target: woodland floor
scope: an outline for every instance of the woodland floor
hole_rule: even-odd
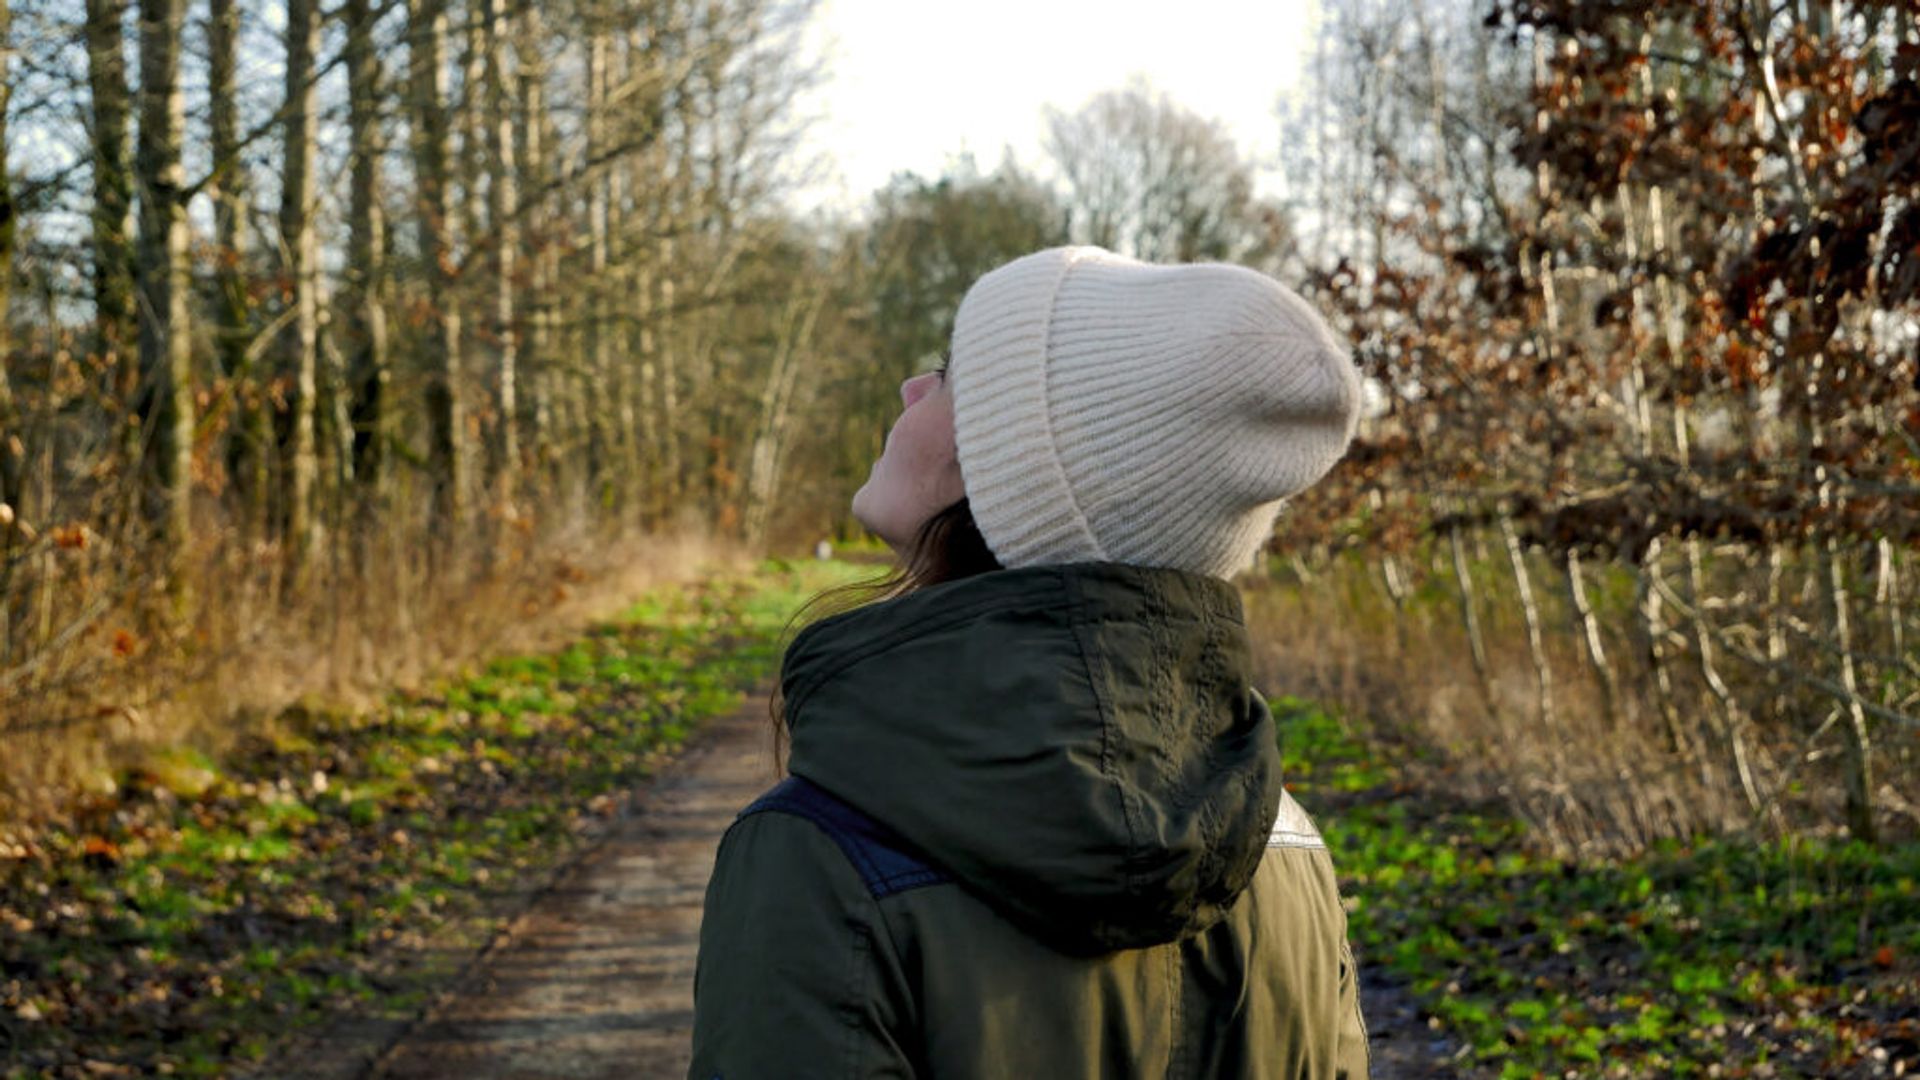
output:
[[[755,699],[739,714],[712,722],[674,765],[649,784],[626,814],[530,907],[428,1015],[391,1045],[367,1054],[358,1022],[339,1024],[281,1064],[275,1074],[301,1078],[363,1076],[371,1080],[527,1080],[557,1078],[588,1080],[681,1080],[689,1064],[694,969],[702,895],[720,838],[738,810],[772,782],[764,699]],[[1397,1080],[1452,1075],[1459,1044],[1432,1030],[1403,988],[1369,977],[1365,997],[1376,1080]]]
[[[366,1050],[366,1027],[349,1018],[324,1032],[273,1072],[291,1078],[354,1076],[391,1080],[550,1078],[630,1078],[634,1080],[681,1080],[689,1067],[694,969],[702,899],[720,837],[739,809],[773,781],[764,698],[752,698],[742,710],[709,723],[674,764],[648,783],[606,833],[565,870],[423,1017],[390,1045]]]
[[[0,1078],[177,1075],[342,1078],[684,1076],[698,905],[720,832],[769,777],[763,701],[742,694],[768,680],[786,618],[803,596],[860,572],[844,567],[769,566],[753,578],[662,591],[558,654],[508,658],[364,716],[298,712],[219,762],[183,753],[133,769],[119,791],[0,855]],[[1445,769],[1388,740],[1371,744],[1313,704],[1275,695],[1290,785],[1326,833],[1348,895],[1377,1077],[1679,1076],[1850,1077],[1920,1075],[1920,849],[1706,839],[1617,862],[1568,864],[1538,850],[1501,807],[1453,802],[1413,780]]]

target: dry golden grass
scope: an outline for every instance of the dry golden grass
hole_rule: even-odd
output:
[[[1622,691],[1618,719],[1607,716],[1597,677],[1576,636],[1568,602],[1551,591],[1552,575],[1542,566],[1535,579],[1553,685],[1553,721],[1543,720],[1536,674],[1518,604],[1491,562],[1476,577],[1488,664],[1486,684],[1476,675],[1451,575],[1427,574],[1394,603],[1373,562],[1350,556],[1303,574],[1284,569],[1242,581],[1258,669],[1266,689],[1330,703],[1373,739],[1413,750],[1427,781],[1472,800],[1497,798],[1530,823],[1536,836],[1562,853],[1587,855],[1632,852],[1660,838],[1718,833],[1824,830],[1840,818],[1834,755],[1807,760],[1806,737],[1830,704],[1803,697],[1780,719],[1748,718],[1740,731],[1762,803],[1755,812],[1733,770],[1730,743],[1710,724],[1705,686],[1688,656],[1678,656],[1670,667],[1685,747],[1670,747],[1649,669],[1634,646],[1630,615],[1602,613],[1606,645]],[[1889,732],[1883,739],[1881,805],[1896,817],[1913,811],[1898,795],[1914,778],[1912,738]]]
[[[78,795],[109,792],[123,768],[183,747],[217,756],[239,738],[266,731],[275,716],[296,703],[327,710],[356,710],[482,657],[548,647],[617,610],[651,587],[746,563],[749,555],[736,545],[693,534],[649,535],[598,530],[504,528],[433,568],[422,536],[381,535],[298,575],[288,575],[284,551],[264,545],[250,549],[228,538],[190,553],[183,591],[158,596],[147,554],[118,551],[97,535],[65,548],[49,547],[41,577],[20,580],[46,618],[50,644],[0,694],[0,823],[20,826],[64,812]],[[232,538],[233,532],[211,527],[201,534]]]

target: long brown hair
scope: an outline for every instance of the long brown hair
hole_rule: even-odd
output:
[[[966,497],[932,515],[917,532],[914,541],[892,572],[881,578],[833,587],[814,596],[789,620],[784,637],[790,641],[799,628],[835,614],[894,599],[931,586],[1003,569],[980,533]],[[781,681],[776,680],[769,701],[776,769],[784,773],[788,735]]]

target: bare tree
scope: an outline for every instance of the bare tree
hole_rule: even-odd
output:
[[[487,0],[484,24],[487,94],[485,121],[489,154],[489,195],[493,242],[494,288],[492,318],[496,355],[495,380],[498,423],[494,470],[496,496],[512,517],[520,454],[518,431],[519,334],[515,308],[520,239],[514,116],[507,55],[513,35],[505,0]]]
[[[142,434],[155,483],[151,518],[167,540],[169,557],[176,575],[190,535],[194,415],[189,306],[190,295],[189,234],[181,150],[185,121],[179,77],[179,52],[184,29],[185,0],[140,0],[140,116],[136,166],[140,195],[139,294]]]
[[[425,341],[426,406],[434,515],[445,535],[452,535],[465,520],[466,458],[460,437],[465,418],[461,400],[462,322],[456,299],[452,252],[448,232],[451,224],[448,188],[448,123],[443,49],[446,30],[445,0],[407,0],[410,57],[410,107],[417,198],[415,205],[417,244],[427,288],[427,303],[434,309]]]
[[[314,517],[315,486],[318,474],[316,425],[319,351],[319,272],[313,210],[315,111],[314,67],[319,31],[315,0],[288,0],[287,9],[282,179],[280,214],[281,243],[292,288],[293,334],[286,344],[284,367],[292,378],[292,421],[288,463],[289,480],[287,526],[290,551],[297,565],[305,566],[312,559],[317,541]]]
[[[346,342],[353,447],[352,466],[355,480],[376,507],[386,495],[388,402],[391,379],[386,300],[388,226],[381,191],[384,143],[380,112],[387,97],[386,70],[375,50],[374,29],[377,12],[370,0],[346,0],[344,8],[349,105],[350,205],[344,299],[347,311]]]
[[[514,49],[520,89],[519,105],[523,128],[520,170],[532,199],[529,217],[528,269],[529,327],[522,363],[531,390],[531,455],[538,468],[553,474],[560,461],[554,441],[554,373],[552,359],[558,245],[550,233],[553,226],[552,201],[542,194],[549,182],[547,94],[548,70],[544,23],[539,8],[530,5],[521,15]]]
[[[587,482],[591,491],[604,491],[614,468],[618,432],[614,430],[608,410],[608,389],[611,379],[613,337],[608,278],[612,205],[612,170],[598,163],[592,169],[586,201],[587,262],[585,348],[581,397],[587,440]],[[611,34],[601,4],[589,8],[586,47],[586,84],[585,155],[589,164],[609,155]]]
[[[272,427],[252,340],[252,309],[247,268],[249,224],[249,184],[241,154],[243,134],[239,122],[240,89],[236,80],[241,16],[237,0],[209,0],[207,27],[208,67],[208,110],[212,168],[206,189],[213,203],[216,247],[214,333],[220,373],[229,383],[221,403],[232,418],[226,463],[241,495],[242,519],[251,535],[262,536],[266,531],[265,515],[270,495]]]
[[[96,311],[95,331],[101,351],[114,358],[134,343],[136,327],[131,231],[133,187],[129,158],[130,92],[126,67],[124,26],[127,0],[87,0],[84,30],[90,95],[90,155],[93,178],[92,209],[94,302]]]
[[[1046,149],[1065,179],[1073,232],[1077,239],[1152,261],[1187,261],[1240,258],[1262,238],[1253,202],[1251,169],[1222,127],[1187,110],[1138,79],[1123,89],[1102,93],[1072,114],[1049,108]]]

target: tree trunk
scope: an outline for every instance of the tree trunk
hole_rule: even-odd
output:
[[[315,550],[314,491],[317,474],[316,405],[318,374],[318,272],[316,235],[312,220],[312,178],[316,122],[313,67],[318,41],[317,0],[287,0],[285,95],[280,223],[282,244],[293,289],[293,336],[287,347],[283,368],[292,380],[292,414],[288,456],[289,486],[286,522],[288,551],[296,571],[309,565]]]
[[[0,0],[0,267],[8,268],[0,274],[0,431],[9,434],[0,436],[0,508],[0,560],[0,582],[10,566],[14,516],[18,513],[23,456],[14,451],[12,433],[18,430],[13,393],[7,372],[11,365],[12,342],[10,313],[16,233],[16,217],[10,171],[7,114],[11,96],[11,67],[12,45],[10,0]],[[0,659],[8,655],[7,603],[0,598]]]
[[[654,324],[658,312],[657,293],[660,274],[650,259],[641,258],[636,277],[635,300],[641,441],[638,457],[638,467],[641,492],[638,507],[639,516],[651,527],[657,524],[659,515],[657,492],[660,481],[661,443],[663,436],[657,387],[660,367],[658,360],[660,339]]]
[[[122,373],[121,390],[129,389],[132,370],[121,350],[130,348],[135,336],[134,252],[130,236],[133,185],[128,160],[128,129],[130,98],[125,56],[124,19],[126,0],[87,0],[84,32],[91,106],[91,162],[93,174],[92,226],[94,253],[93,277],[98,348],[110,361],[110,369]]]
[[[1606,655],[1599,625],[1588,597],[1578,550],[1568,548],[1565,558],[1565,571],[1571,604],[1577,620],[1577,628],[1585,646],[1586,654],[1600,686],[1603,707],[1610,729],[1616,731],[1620,728],[1619,693],[1617,681]]]
[[[1455,522],[1449,526],[1448,534],[1452,566],[1458,590],[1461,613],[1470,648],[1470,654],[1483,699],[1489,709],[1495,707],[1486,647],[1477,612],[1477,603],[1459,524]]]
[[[679,392],[681,342],[676,336],[679,319],[675,306],[677,291],[674,241],[671,235],[674,224],[670,219],[663,227],[666,234],[658,244],[657,273],[659,277],[659,305],[653,321],[656,325],[660,415],[657,428],[661,441],[661,456],[655,482],[656,498],[660,501],[654,518],[665,522],[676,511],[683,496],[680,438],[684,419],[680,413]]]
[[[184,100],[179,84],[179,59],[186,0],[140,0],[140,121],[136,163],[140,195],[140,242],[139,246],[141,410],[143,435],[151,433],[149,517],[165,540],[170,580],[178,591],[189,532],[194,407],[188,305],[190,297],[189,228],[185,202],[181,144],[185,125]]]
[[[611,143],[624,146],[629,161],[606,166],[611,189],[609,230],[611,247],[609,253],[618,290],[617,318],[621,360],[609,372],[608,391],[612,397],[613,421],[617,434],[619,481],[617,485],[625,522],[637,516],[644,490],[642,425],[636,411],[641,366],[633,360],[641,351],[637,328],[642,306],[640,265],[646,245],[631,238],[639,185],[638,155],[632,149],[641,136],[635,117],[644,111],[634,88],[647,77],[641,67],[647,55],[639,28],[631,27],[619,35],[617,81],[622,106],[615,114],[621,121],[619,128],[609,134]]]
[[[214,333],[219,372],[230,384],[225,399],[231,417],[225,459],[241,508],[243,531],[250,539],[265,535],[270,495],[272,427],[266,395],[256,372],[255,351],[250,348],[251,324],[248,285],[245,272],[248,216],[248,179],[241,157],[237,73],[240,20],[236,0],[209,0],[208,31],[208,101],[212,162],[208,194],[213,204],[216,252]]]
[[[530,215],[527,244],[529,328],[522,364],[531,393],[531,453],[536,467],[550,484],[556,484],[560,461],[554,441],[552,343],[554,312],[553,288],[558,275],[550,271],[555,246],[547,232],[550,227],[548,199],[540,195],[536,211]],[[521,13],[515,50],[521,95],[522,135],[521,173],[530,192],[543,192],[549,180],[546,153],[546,70],[543,26],[539,7],[530,5]]]
[[[443,47],[446,30],[445,0],[408,0],[412,147],[419,198],[417,214],[418,248],[426,268],[427,300],[434,310],[423,344],[426,378],[425,394],[435,535],[446,545],[458,544],[466,516],[465,456],[460,442],[463,419],[460,385],[462,323],[455,292],[449,237],[450,207],[447,187],[448,125]]]
[[[1696,758],[1693,741],[1681,721],[1669,661],[1668,629],[1663,611],[1662,540],[1653,538],[1637,570],[1641,627],[1646,639],[1648,664],[1653,673],[1656,702],[1669,748],[1688,761]],[[1634,401],[1630,418],[1642,458],[1652,461],[1656,445],[1651,394],[1641,350],[1635,348],[1630,375]],[[1660,330],[1670,349],[1674,348],[1670,286],[1664,273],[1656,274],[1656,304],[1650,308],[1638,283],[1631,288],[1636,318],[1646,314]],[[1664,251],[1663,191],[1656,185],[1646,193],[1650,240],[1656,253]],[[1629,261],[1636,262],[1641,255],[1632,199],[1624,186],[1620,195],[1624,242]],[[1655,91],[1650,66],[1643,72],[1642,93],[1649,103]],[[1651,35],[1643,36],[1643,47],[1651,48]]]
[[[777,503],[782,449],[788,436],[794,396],[799,373],[804,366],[800,359],[801,350],[811,341],[814,326],[825,299],[825,288],[800,285],[795,291],[762,392],[745,493],[744,537],[750,551],[760,551],[766,543],[773,509]],[[804,296],[802,290],[811,291],[812,297]]]
[[[1855,661],[1852,652],[1852,624],[1843,563],[1836,539],[1830,535],[1822,543],[1820,550],[1826,589],[1831,606],[1832,629],[1839,669],[1839,682],[1847,697],[1841,706],[1846,712],[1842,733],[1845,750],[1846,783],[1845,804],[1848,827],[1855,838],[1870,844],[1877,841],[1877,828],[1874,820],[1872,774],[1872,748],[1867,718],[1860,701]]]
[[[1880,537],[1875,544],[1877,563],[1875,605],[1885,616],[1885,654],[1897,658],[1906,657],[1905,631],[1902,614],[1907,608],[1901,601],[1900,579],[1893,542],[1885,537]],[[1890,700],[1895,689],[1890,680],[1884,691]]]
[[[1645,658],[1654,679],[1655,704],[1661,716],[1663,733],[1669,750],[1686,760],[1692,760],[1695,755],[1691,741],[1679,716],[1669,657],[1670,646],[1662,596],[1660,591],[1662,542],[1658,536],[1651,540],[1636,569],[1637,609],[1641,631],[1645,641]]]
[[[1738,700],[1717,670],[1713,638],[1702,603],[1705,593],[1703,559],[1698,538],[1689,535],[1684,542],[1687,565],[1687,604],[1692,608],[1691,621],[1694,631],[1694,647],[1701,675],[1716,706],[1708,711],[1709,721],[1726,747],[1738,781],[1749,808],[1756,814],[1768,812],[1769,805],[1760,793],[1745,736],[1746,716]],[[1685,410],[1676,408],[1676,424],[1684,424]]]
[[[1770,665],[1766,675],[1767,695],[1767,714],[1769,721],[1778,723],[1788,720],[1787,678],[1781,666],[1785,661],[1787,648],[1781,584],[1784,574],[1784,549],[1778,541],[1769,541],[1767,551],[1767,576],[1765,590],[1765,610],[1763,616],[1765,632],[1765,655]]]
[[[597,174],[588,181],[588,301],[584,407],[588,438],[588,485],[595,502],[605,500],[613,464],[615,438],[607,392],[610,377],[612,336],[606,277],[609,264],[610,170],[596,164]],[[608,98],[610,41],[601,15],[596,11],[587,46],[587,72],[586,161],[596,163],[607,150]]]
[[[1537,696],[1542,724],[1551,733],[1558,725],[1550,661],[1545,649],[1541,618],[1524,558],[1524,552],[1507,511],[1503,508],[1499,515],[1501,535],[1514,575],[1525,624],[1530,654],[1536,674]]]
[[[491,0],[464,0],[460,25],[465,29],[460,43],[459,62],[461,75],[454,119],[457,153],[455,173],[449,178],[449,188],[455,200],[457,225],[468,248],[462,262],[479,263],[482,258],[474,249],[485,234],[488,207],[481,195],[482,179],[487,175],[485,115],[489,92],[486,87],[488,55],[487,44],[488,8]],[[486,328],[483,319],[473,317],[474,336],[483,340]],[[468,303],[477,303],[480,298],[469,295]]]
[[[352,436],[352,473],[371,507],[383,506],[386,492],[388,400],[391,379],[386,308],[386,224],[381,196],[381,160],[384,150],[379,113],[385,97],[385,72],[373,45],[372,30],[376,14],[370,0],[346,0],[344,8],[349,93],[350,227],[346,265],[347,360]]]
[[[516,517],[515,494],[520,454],[518,431],[518,338],[514,300],[520,238],[517,201],[514,119],[505,55],[511,35],[505,0],[487,0],[485,27],[488,94],[486,123],[490,153],[489,214],[493,228],[495,275],[492,317],[497,345],[496,389],[499,416],[494,475],[495,492],[507,521]]]

